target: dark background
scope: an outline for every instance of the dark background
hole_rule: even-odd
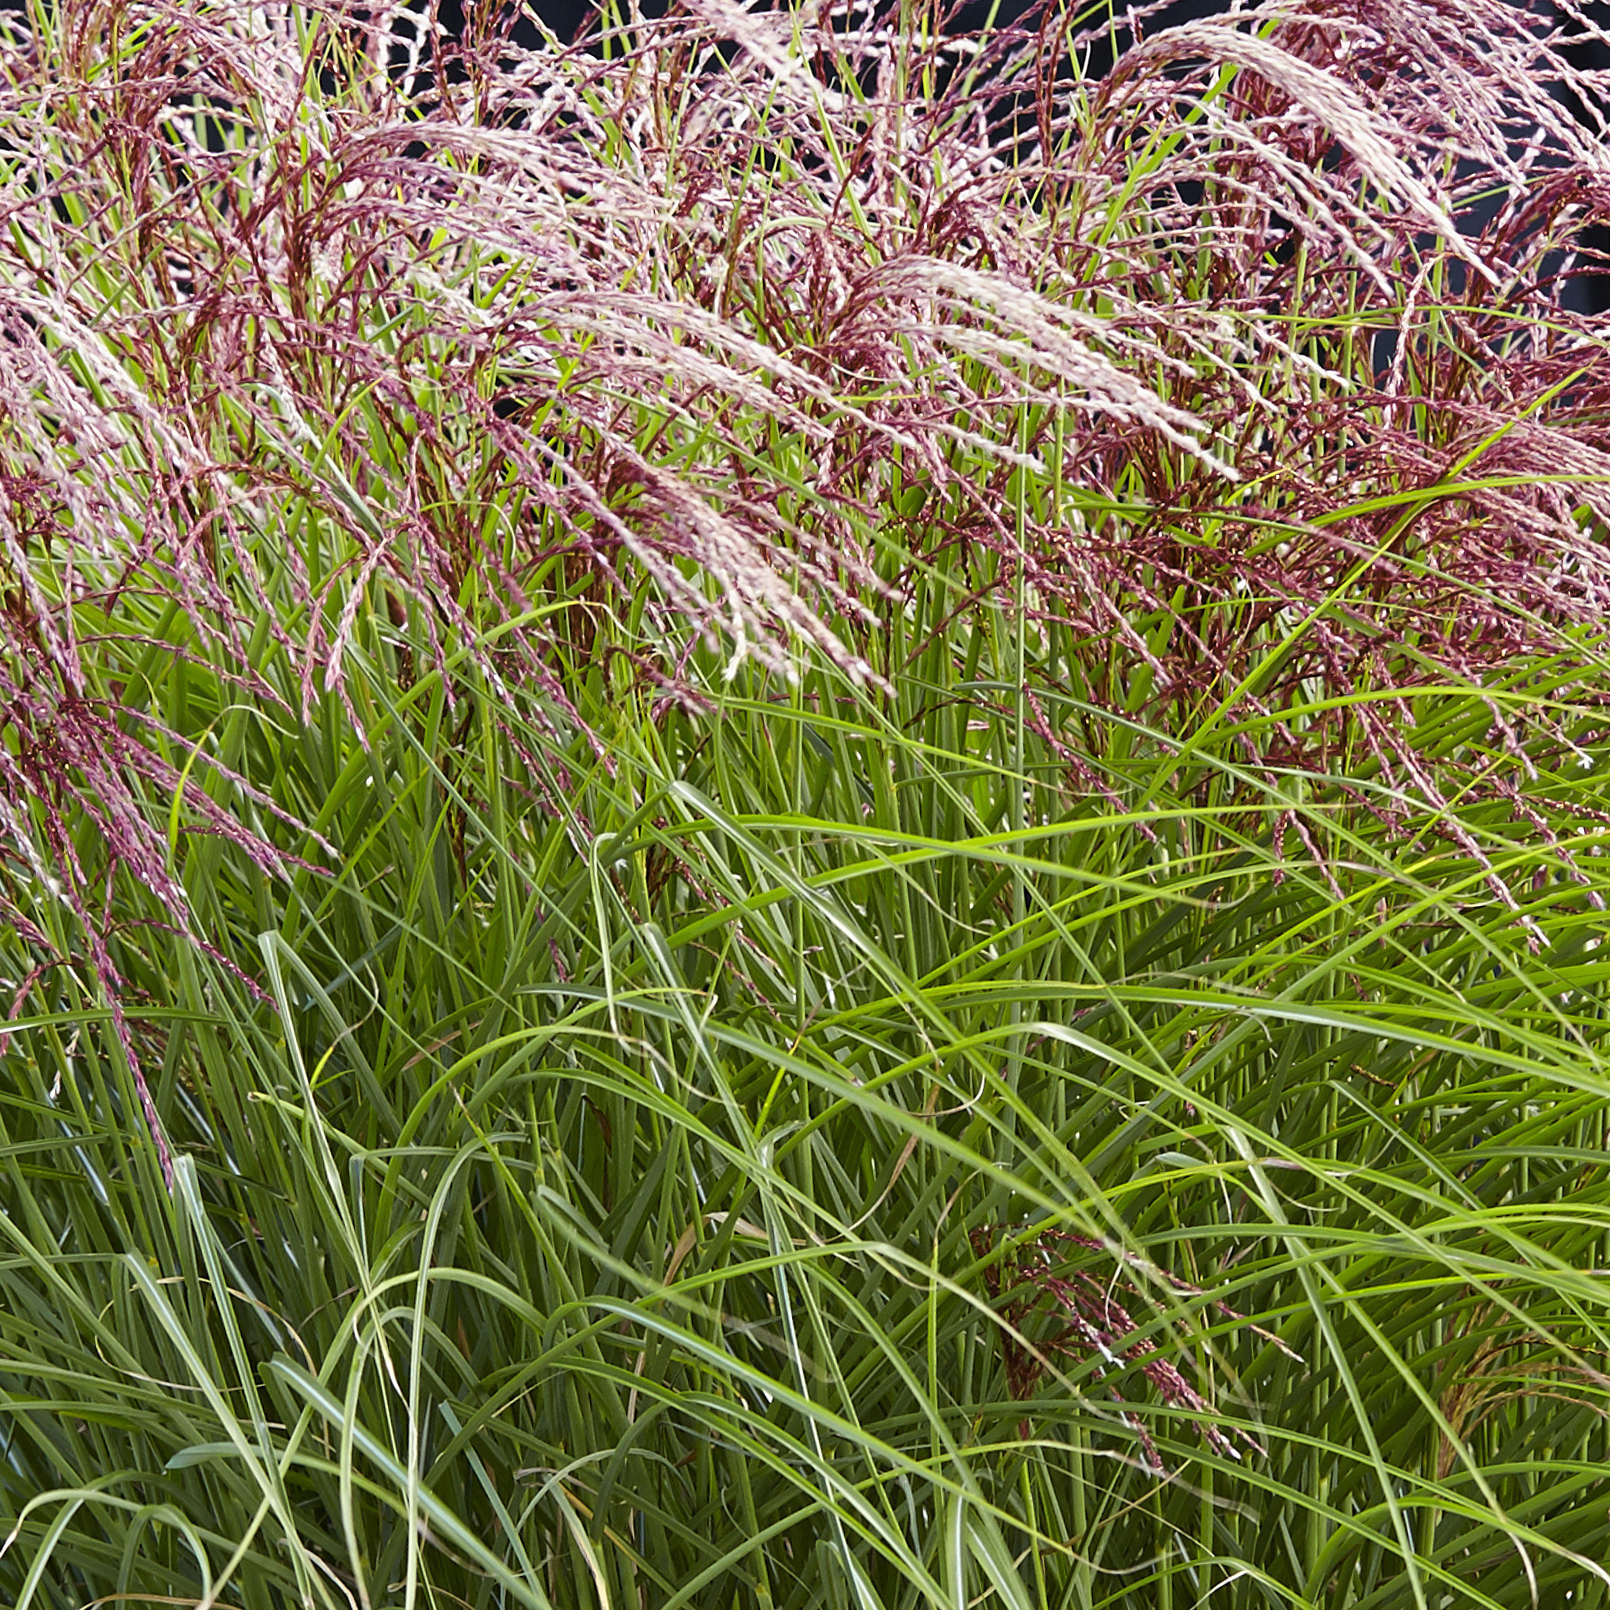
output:
[[[533,0],[536,13],[563,43],[586,36],[596,15],[594,0]],[[1564,288],[1564,303],[1574,311],[1600,315],[1610,309],[1610,278],[1602,274],[1573,275]],[[1144,22],[1148,35],[1170,26],[1227,11],[1227,0],[1178,0]],[[1610,70],[1610,47],[1590,37],[1577,47],[1567,47],[1567,55],[1578,69]],[[956,12],[953,26],[958,32],[979,29],[990,19],[990,0],[970,0]],[[438,0],[439,20],[444,33],[455,38],[462,35],[466,0]],[[542,42],[539,32],[522,14],[512,30],[515,42],[532,49]],[[1592,251],[1610,254],[1610,231],[1598,228],[1586,231],[1584,243]],[[1610,0],[1596,0],[1584,8],[1598,27],[1610,29]],[[996,22],[1007,23],[1022,15],[1029,0],[1001,0]],[[665,0],[639,0],[646,15],[664,14]],[[427,11],[428,0],[410,0],[409,11]],[[1124,0],[1114,0],[1113,9],[1121,19],[1125,7]],[[1102,62],[1091,60],[1091,71],[1105,71]],[[1549,0],[1549,7],[1557,21],[1561,15]],[[1568,25],[1569,34],[1582,32],[1576,25]],[[467,0],[471,7],[487,0]],[[1562,90],[1559,99],[1572,101]],[[1580,105],[1571,109],[1581,118]]]
[[[582,30],[594,8],[583,0],[536,0],[534,10],[562,41],[572,41]],[[1148,32],[1228,10],[1226,0],[1179,0],[1145,23]],[[963,31],[982,27],[990,13],[989,0],[971,0],[958,13],[955,26]],[[445,31],[457,37],[464,26],[464,0],[441,0],[439,16]],[[1610,50],[1599,44],[1586,44],[1577,65],[1610,68]],[[1584,8],[1600,27],[1610,27],[1610,0],[1598,0]],[[1024,0],[1001,0],[998,21],[1009,22],[1026,10]],[[516,25],[515,38],[520,43],[532,47],[538,42],[537,31],[522,20]],[[665,6],[645,0],[642,9],[646,15],[657,15]],[[1114,9],[1121,18],[1125,0],[1115,0]],[[425,10],[418,0],[411,0],[408,10]]]
[[[573,41],[583,30],[594,8],[583,0],[536,0],[535,11],[562,41]],[[1228,9],[1223,0],[1178,0],[1167,11],[1146,24],[1147,32]],[[960,32],[983,27],[991,11],[988,0],[975,0],[961,8],[954,25]],[[441,0],[440,17],[444,30],[456,36],[463,30],[463,0]],[[1002,23],[1011,21],[1026,9],[1024,0],[1002,0],[997,20]],[[537,31],[522,20],[515,30],[515,41],[533,47],[538,41]],[[665,7],[645,0],[642,9],[646,15],[660,14]],[[1117,10],[1122,13],[1124,0],[1118,0]]]
[[[596,0],[532,0],[534,11],[563,43],[585,38],[595,22]],[[1564,300],[1575,311],[1601,315],[1610,309],[1610,274],[1574,275],[1566,286]],[[516,10],[518,0],[438,0],[438,18],[443,34],[455,40],[464,34],[466,9],[484,8],[500,15]],[[1147,34],[1181,23],[1227,11],[1227,0],[1178,0],[1145,20]],[[1610,44],[1585,37],[1580,45],[1565,48],[1575,67],[1610,72]],[[987,22],[991,9],[989,0],[970,0],[955,11],[953,26],[957,31],[977,30]],[[543,36],[520,10],[511,32],[515,43],[528,48],[540,46]],[[1592,252],[1610,255],[1610,230],[1597,228],[1584,231],[1584,245]],[[1593,0],[1583,8],[1599,28],[1610,29],[1610,0]],[[1000,0],[997,22],[1007,23],[1022,15],[1030,0]],[[26,13],[30,0],[0,0],[0,13]],[[639,0],[645,15],[662,15],[668,0]],[[431,0],[406,0],[405,11],[428,15]],[[451,60],[445,65],[449,81],[464,78],[462,64]],[[1083,0],[1079,7],[1093,22],[1102,14],[1092,0]],[[393,49],[393,65],[401,67],[407,56],[400,40]],[[1089,68],[1094,74],[1106,71],[1093,50]],[[1544,0],[1511,0],[1524,8],[1539,8]],[[1121,21],[1127,0],[1113,0],[1113,9]],[[57,0],[32,0],[33,4],[49,11]],[[1560,20],[1553,0],[1546,0],[1549,11]],[[1569,105],[1573,98],[1561,90],[1558,97]],[[1568,34],[1582,33],[1578,26],[1567,25]],[[789,0],[770,0],[772,4],[786,5]],[[756,0],[738,0],[753,7]],[[1581,118],[1581,106],[1571,108]]]

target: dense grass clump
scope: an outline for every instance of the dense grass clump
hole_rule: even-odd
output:
[[[480,5],[462,47],[390,5],[42,0],[0,40],[0,912],[0,1599],[10,1606],[505,1607],[1589,1607],[1610,1605],[1610,1118],[1603,936],[1610,879],[1610,343],[1568,295],[1610,214],[1604,90],[1541,11],[1493,0],[1292,0],[1168,30],[1097,7],[958,39],[924,6],[746,11],[720,0],[606,21],[587,49],[512,44],[513,12]]]

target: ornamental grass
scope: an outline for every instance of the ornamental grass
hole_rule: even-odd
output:
[[[1053,3],[977,34],[917,0],[748,10],[729,0],[606,13],[584,43],[517,43],[511,5],[475,5],[463,38],[384,0],[31,0],[0,28],[0,1591],[16,1610],[159,1604],[263,1610],[1252,1610],[1601,1610],[1610,1604],[1610,966],[1602,946],[1610,881],[1610,350],[1600,296],[1610,213],[1609,86],[1582,48],[1610,42],[1587,8],[1481,0],[1268,0],[1208,22]]]

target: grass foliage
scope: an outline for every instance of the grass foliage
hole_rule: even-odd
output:
[[[1610,1606],[1610,1084],[1606,1061],[1610,352],[1566,291],[1610,214],[1604,92],[1543,12],[1489,0],[1292,0],[1174,29],[1051,8],[984,37],[948,38],[927,9],[750,11],[712,0],[526,52],[487,4],[460,49],[394,6],[37,0],[0,49],[0,665],[4,1043],[0,1162],[0,1595],[9,1606],[687,1607],[1343,1607]]]

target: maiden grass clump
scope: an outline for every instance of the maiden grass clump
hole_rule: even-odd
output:
[[[1578,311],[1610,204],[1604,89],[1572,45],[1604,34],[1578,7],[1295,0],[1175,28],[1101,4],[958,38],[929,7],[744,10],[719,0],[605,19],[586,46],[517,46],[509,8],[476,7],[463,43],[395,7],[36,1],[0,46],[0,654],[4,1053],[0,1114],[0,1592],[8,1605],[809,1607],[1582,1606],[1608,1605],[1606,962],[1610,401],[1603,321]]]

